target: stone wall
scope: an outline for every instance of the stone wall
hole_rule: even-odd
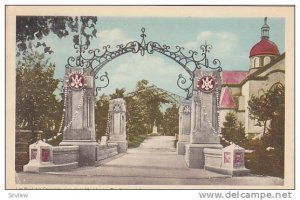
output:
[[[100,145],[96,147],[97,162],[101,161],[108,158],[112,157],[118,154],[118,148],[117,150],[118,145],[116,144],[107,144],[109,145],[105,146]]]
[[[64,164],[76,162],[78,163],[79,161],[79,147],[77,146],[55,146],[51,149],[53,149],[53,164]]]

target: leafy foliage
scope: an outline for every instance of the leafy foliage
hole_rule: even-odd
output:
[[[43,43],[39,42],[31,42],[37,40],[42,40],[46,36],[48,36],[51,32],[59,38],[67,37],[71,32],[76,33],[73,37],[74,44],[79,44],[79,35],[82,35],[85,39],[85,44],[89,47],[91,38],[96,36],[97,31],[95,26],[97,22],[97,17],[93,16],[69,17],[71,16],[17,16],[16,21],[16,39],[18,52],[17,55],[21,53],[25,54],[27,49],[42,47],[44,49],[44,53],[48,53],[50,54],[53,52],[49,46],[44,42]]]
[[[97,102],[96,100],[95,115],[95,127],[96,139],[99,140],[100,140],[102,135],[103,137],[106,133],[108,116],[109,103],[110,97],[104,94],[103,95],[102,94]]]
[[[284,177],[284,145],[285,141],[284,137],[285,117],[285,87],[281,84],[275,84],[268,90],[262,95],[258,97],[252,97],[249,102],[249,108],[252,119],[256,119],[259,122],[264,126],[264,134],[261,140],[256,140],[252,141],[252,147],[256,151],[249,156],[249,160],[247,164],[255,173],[275,176]],[[270,121],[270,125],[268,128],[266,121]],[[261,107],[261,112],[258,111]],[[262,108],[264,106],[267,108]]]
[[[21,60],[17,63],[16,74],[16,128],[22,129],[50,131],[51,132],[58,131],[59,125],[63,110],[63,102],[56,99],[54,92],[58,87],[59,80],[54,78],[55,65],[51,64],[44,56],[44,54],[40,54],[36,52],[29,53]]]
[[[276,85],[262,95],[257,97],[256,96],[252,96],[248,103],[249,107],[250,119],[256,120],[258,126],[260,126],[264,127],[263,135],[264,134],[265,136],[267,129],[267,121],[272,120],[279,117],[278,116],[278,115],[284,113],[284,86],[277,87]]]
[[[163,114],[161,110],[161,105],[163,104],[170,103],[167,93],[161,92],[155,87],[149,86],[149,82],[146,80],[142,80],[137,82],[135,91],[129,95],[125,95],[126,90],[124,88],[120,89],[116,89],[114,93],[109,95],[102,95],[97,102],[96,113],[96,131],[97,139],[100,139],[102,135],[104,135],[106,131],[109,100],[117,98],[124,98],[126,102],[127,116],[127,122],[126,126],[127,132],[127,138],[130,147],[137,147],[149,133],[151,133],[155,121],[157,126],[161,126],[165,127],[164,123],[165,123]],[[178,110],[176,110],[176,107],[167,109],[168,116],[171,117],[170,122],[176,126],[168,125],[169,129],[173,128],[172,133],[178,129]]]
[[[162,124],[165,135],[174,135],[178,133],[179,132],[179,128],[178,123],[179,122],[178,107],[174,104],[173,103],[172,107],[167,108],[163,117],[163,122]]]
[[[244,147],[246,146],[246,142],[245,131],[243,124],[239,121],[237,119],[234,113],[233,112],[229,112],[225,117],[226,122],[223,122],[223,126],[221,129],[222,134],[224,139],[225,139],[238,145]],[[221,139],[221,143],[223,146],[227,146],[229,144],[222,140]]]

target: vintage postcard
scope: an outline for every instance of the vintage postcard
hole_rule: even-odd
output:
[[[294,189],[295,174],[294,109],[294,52],[294,6],[6,6],[6,189],[210,189]]]

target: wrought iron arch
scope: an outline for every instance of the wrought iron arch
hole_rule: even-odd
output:
[[[102,76],[98,76],[98,74],[105,65],[116,58],[122,55],[129,53],[139,53],[140,51],[141,56],[144,56],[146,51],[149,55],[157,52],[171,59],[177,63],[188,73],[189,77],[187,78],[182,74],[179,74],[177,81],[177,84],[180,89],[184,90],[187,94],[186,98],[188,99],[192,97],[193,81],[194,76],[197,69],[201,69],[203,67],[215,70],[222,71],[220,59],[213,59],[211,64],[207,57],[207,53],[209,53],[212,48],[212,45],[206,43],[200,46],[201,53],[200,54],[200,59],[198,59],[194,56],[198,55],[198,52],[189,50],[187,54],[183,52],[184,48],[179,46],[175,46],[176,50],[171,52],[170,46],[166,45],[161,45],[157,42],[150,41],[146,42],[145,28],[142,28],[141,38],[142,38],[141,42],[135,41],[129,42],[125,45],[121,44],[116,46],[118,48],[114,51],[110,51],[110,45],[104,46],[103,48],[104,52],[99,49],[92,50],[88,50],[88,46],[85,44],[75,44],[74,47],[79,55],[75,57],[72,56],[68,58],[67,63],[65,66],[66,68],[75,67],[90,68],[90,72],[94,77],[95,79],[99,79],[99,81],[104,83],[103,85],[99,85],[95,87],[96,96],[99,91],[109,85],[109,80],[107,71]],[[193,64],[194,68],[187,67],[189,64]],[[188,79],[191,81],[191,84],[187,84]]]

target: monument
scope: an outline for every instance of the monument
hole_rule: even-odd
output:
[[[190,139],[191,125],[191,101],[189,100],[184,100],[180,103],[179,112],[179,133],[177,145],[177,153],[180,155],[184,155],[185,153],[185,145],[189,143]]]
[[[156,119],[154,122],[153,129],[152,133],[157,134],[159,132],[157,132]]]
[[[65,80],[64,84],[65,92],[66,109],[65,110],[65,125],[63,133],[63,139],[60,145],[64,146],[68,145],[72,145],[79,146],[79,165],[94,165],[96,160],[95,159],[96,148],[97,144],[95,136],[95,122],[94,115],[95,117],[94,108],[95,101],[94,92],[94,78],[91,74],[89,68],[71,67],[66,69]]]
[[[109,115],[110,119],[109,130],[110,130],[109,135],[109,143],[116,143],[118,146],[118,153],[123,153],[127,152],[128,144],[126,138],[126,108],[124,99],[120,98],[110,100],[109,105]]]
[[[186,145],[186,151],[185,158],[187,165],[191,168],[203,168],[205,162],[203,150],[205,148],[211,148],[222,149],[218,135],[219,126],[218,111],[219,97],[221,89],[221,83],[220,72],[216,70],[214,71],[208,71],[196,70],[195,73],[193,93],[192,101],[191,118],[191,132],[190,143]]]

